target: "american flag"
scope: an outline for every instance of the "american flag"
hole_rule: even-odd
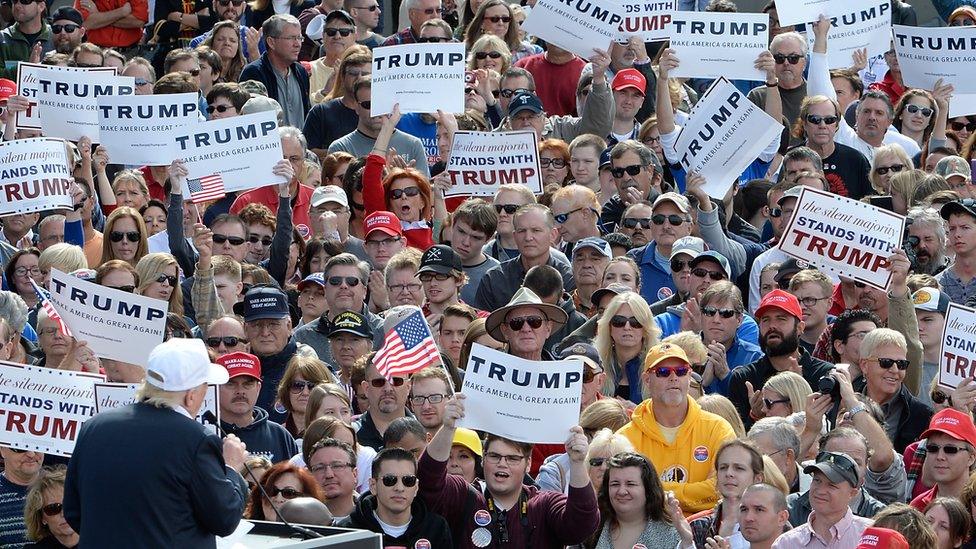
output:
[[[51,320],[55,321],[58,325],[60,333],[67,337],[72,337],[72,333],[63,319],[53,306],[50,300],[50,296],[47,291],[42,288],[32,279],[28,277],[39,302],[42,308]]]
[[[226,195],[224,184],[220,174],[213,174],[197,179],[188,179],[187,183],[189,191],[189,200],[194,203],[199,203],[222,198]]]
[[[439,352],[422,312],[418,310],[400,322],[387,334],[382,347],[374,358],[374,365],[379,373],[388,379],[397,376],[404,376],[420,370],[429,365],[440,362]]]

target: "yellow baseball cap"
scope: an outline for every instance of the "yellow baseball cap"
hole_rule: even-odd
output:
[[[645,371],[655,368],[658,364],[667,359],[674,358],[679,359],[686,364],[691,364],[684,350],[679,346],[669,343],[661,343],[651,348],[647,353],[644,363],[644,367]]]
[[[475,431],[464,428],[457,428],[451,445],[459,445],[468,449],[481,458],[483,455],[483,449],[481,440]]]

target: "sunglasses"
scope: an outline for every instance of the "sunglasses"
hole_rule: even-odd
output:
[[[418,42],[423,43],[433,43],[450,42],[451,40],[450,38],[442,37],[423,37],[418,39]]]
[[[478,92],[477,91],[477,89],[473,87],[467,87],[464,92],[466,96],[467,95]]]
[[[51,27],[53,34],[68,33],[72,33],[76,31],[80,27],[75,24],[66,24],[62,25],[58,24],[52,24]]]
[[[494,16],[490,17],[484,17],[484,20],[486,20],[496,24],[500,22],[508,23],[511,21],[511,17],[507,16]]]
[[[490,57],[492,59],[498,59],[502,57],[502,53],[495,51],[491,51],[489,52],[478,52],[474,54],[475,60],[483,60]]]
[[[218,0],[218,2],[221,6],[225,7],[231,4],[235,6],[240,6],[244,4],[244,0]]]
[[[823,124],[828,125],[833,125],[839,121],[839,117],[835,116],[824,116],[808,114],[804,119],[809,123],[815,125],[819,125]]]
[[[199,75],[201,71],[198,67],[197,69],[191,69],[183,72],[186,72],[195,77]]]
[[[734,309],[730,309],[726,308],[720,309],[713,307],[707,306],[702,309],[703,314],[708,317],[713,317],[717,314],[722,318],[729,319],[735,316],[739,312]]]
[[[342,37],[347,37],[351,35],[354,31],[354,29],[346,28],[328,28],[324,30],[325,35],[329,37],[334,37],[338,34]]]
[[[617,328],[621,328],[628,324],[635,329],[641,329],[643,325],[637,318],[632,316],[628,317],[621,315],[613,315],[610,320],[610,326]]]
[[[885,175],[890,172],[894,173],[898,173],[905,169],[905,165],[894,165],[890,166],[886,166],[874,168],[877,175]]]
[[[642,165],[636,164],[638,165],[632,165],[621,168],[611,168],[611,175],[616,178],[620,178],[624,176],[625,173],[631,176],[635,176],[639,174],[643,169]]]
[[[500,95],[506,98],[510,98],[519,93],[529,93],[533,91],[525,88],[519,88],[515,89],[504,89],[500,90]]]
[[[583,383],[588,383],[592,382],[595,377],[600,374],[604,373],[604,369],[598,365],[590,365],[590,368],[596,367],[598,370],[592,370],[588,368],[584,368],[583,377]]]
[[[405,488],[412,488],[417,484],[418,478],[416,475],[407,475],[399,476],[391,474],[387,474],[382,477],[382,484],[387,487],[392,487],[396,485],[398,481],[402,482]]]
[[[782,209],[780,208],[771,208],[769,212],[769,216],[773,218],[777,218],[781,217],[784,213]]]
[[[435,279],[439,281],[443,281],[447,280],[453,276],[449,274],[437,273],[426,272],[419,275],[419,279],[423,282],[429,282]]]
[[[673,272],[679,272],[683,271],[686,267],[690,267],[690,261],[686,261],[677,259],[672,259],[670,262],[670,267]]]
[[[796,54],[784,55],[780,54],[776,54],[772,56],[777,64],[783,64],[788,61],[792,65],[796,65],[801,59],[805,59],[803,55]]]
[[[900,370],[903,371],[907,370],[910,363],[910,361],[906,359],[878,358],[877,359],[879,365],[884,369],[888,370],[895,366]]]
[[[41,510],[45,516],[55,516],[62,513],[63,508],[61,503],[52,503],[42,507]]]
[[[13,1],[9,3],[18,3],[22,5],[29,5],[33,4],[37,0],[13,0]]]
[[[725,274],[721,272],[717,271],[710,271],[706,269],[700,267],[692,270],[692,275],[693,275],[699,278],[703,278],[707,277],[714,281],[724,280]]]
[[[509,319],[507,322],[508,326],[514,331],[520,331],[526,323],[533,329],[537,329],[541,327],[545,318],[538,316],[530,316],[528,317],[520,317]]]
[[[261,237],[257,235],[252,235],[248,237],[248,242],[252,244],[257,244],[259,241],[263,247],[269,247],[272,243],[272,237]]]
[[[673,226],[679,226],[687,221],[691,221],[687,218],[676,214],[671,214],[666,216],[663,214],[656,214],[651,217],[652,224],[660,226],[664,225],[665,221],[669,222]]]
[[[316,384],[310,381],[293,381],[290,386],[290,391],[295,394],[300,394],[303,390],[307,390],[311,392],[314,388]]]
[[[206,338],[207,347],[218,348],[222,342],[228,348],[236,346],[241,343],[246,343],[249,341],[244,338],[239,338],[235,336],[225,336],[221,337],[210,337]]]
[[[570,216],[574,213],[587,209],[588,208],[582,207],[561,214],[557,214],[553,216],[556,222],[561,225],[567,222]],[[591,207],[590,210],[596,212]]]
[[[358,103],[362,109],[369,110],[371,109],[371,100],[367,100],[365,101],[359,101]]]
[[[289,487],[283,488],[278,488],[273,486],[267,490],[268,496],[272,498],[280,495],[284,498],[289,500],[305,496],[304,493]]]
[[[355,287],[359,285],[361,281],[358,277],[348,277],[332,276],[327,279],[328,284],[336,287],[341,286],[344,282],[349,288]]]
[[[857,288],[862,289],[867,287],[867,284],[862,282],[854,282],[854,286]]]
[[[136,290],[134,285],[112,286],[106,286],[104,287],[110,288],[121,291],[127,293],[132,293]]]
[[[912,104],[906,106],[905,110],[911,114],[916,114],[921,113],[923,117],[929,117],[933,114],[934,110],[930,108],[926,107],[922,107]]]
[[[497,204],[493,206],[498,214],[503,212],[509,215],[513,215],[522,205],[511,204],[499,205]]]
[[[596,457],[598,458],[591,458],[587,461],[590,467],[602,467],[610,458]]]
[[[387,379],[382,377],[370,380],[370,385],[375,388],[382,388],[387,385]],[[399,387],[405,384],[405,378],[399,377],[392,377],[391,384],[395,387]]]
[[[223,113],[229,110],[236,109],[232,106],[224,105],[219,105],[215,106],[208,106],[206,110],[208,114],[213,114],[215,111],[219,113]]]
[[[937,454],[941,451],[947,455],[955,455],[961,451],[967,451],[967,448],[953,445],[943,445],[928,443],[925,446],[926,453],[931,454]]]
[[[419,187],[414,186],[401,189],[397,189],[390,191],[390,197],[395,200],[403,198],[404,196],[409,197],[415,197],[419,195],[420,191]]]
[[[555,168],[563,168],[567,166],[567,162],[560,158],[540,158],[539,161],[541,168],[547,168],[551,166]]]
[[[788,399],[784,399],[772,400],[764,398],[762,400],[764,405],[766,409],[771,409],[774,405],[782,403],[788,403],[791,401]]]
[[[140,239],[140,233],[137,231],[122,232],[120,231],[111,231],[109,236],[111,241],[116,243],[120,242],[125,239],[132,243],[137,243]]]
[[[942,404],[948,400],[948,396],[945,392],[938,390],[931,392],[930,397],[934,404]]]
[[[961,131],[964,129],[969,132],[976,131],[976,122],[968,122],[970,123],[957,122],[955,121],[950,123],[951,129],[954,131]]]
[[[178,283],[178,277],[174,276],[166,275],[165,273],[161,273],[156,279],[155,282],[159,283],[168,282],[169,286],[175,288]]]
[[[213,242],[216,244],[223,244],[227,242],[234,246],[238,246],[245,243],[245,239],[241,237],[237,237],[220,234],[213,234]]]
[[[134,82],[137,87],[145,86],[150,84],[150,83],[147,79],[136,77],[138,78],[135,78]]]
[[[678,377],[683,377],[689,374],[691,370],[691,368],[687,366],[678,366],[676,367],[658,367],[653,369],[654,375],[659,378],[669,378],[673,372]]]
[[[621,221],[624,228],[633,229],[640,225],[641,228],[645,229],[649,229],[651,225],[651,218],[626,218]]]

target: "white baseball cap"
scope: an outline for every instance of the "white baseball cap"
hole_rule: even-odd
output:
[[[173,338],[155,347],[148,357],[146,381],[153,386],[166,391],[184,391],[195,388],[203,384],[225,384],[229,378],[227,370],[222,366],[211,363],[203,341],[195,338]]]
[[[345,208],[349,208],[348,199],[344,190],[340,187],[333,185],[326,185],[315,188],[310,201],[313,207],[317,207],[323,204],[331,202],[339,204]]]

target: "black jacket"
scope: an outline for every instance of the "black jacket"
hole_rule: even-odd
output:
[[[297,343],[293,336],[283,349],[283,350],[276,354],[268,356],[258,356],[261,362],[262,384],[256,406],[263,408],[267,412],[271,421],[282,423],[286,420],[286,413],[275,410],[276,392],[288,363],[297,351]]]
[[[354,510],[350,516],[340,521],[336,526],[368,530],[383,535],[382,547],[402,546],[407,548],[420,547],[428,547],[432,549],[453,549],[453,544],[450,530],[446,521],[442,516],[428,511],[421,497],[415,497],[411,507],[411,520],[406,531],[403,535],[396,537],[386,534],[380,526],[374,513],[377,507],[376,496],[371,494],[361,497]],[[417,544],[421,540],[426,540],[429,544]]]
[[[488,311],[493,311],[506,305],[522,285],[527,271],[521,260],[521,256],[506,261],[488,271],[481,280],[476,295],[474,306],[481,310]],[[562,276],[566,291],[571,292],[576,288],[571,266],[556,260],[550,252],[547,264],[559,271]]]
[[[262,82],[267,88],[269,97],[278,101],[277,81],[267,52],[258,59],[246,65],[242,71],[239,81],[254,80]],[[307,115],[310,109],[310,87],[309,76],[304,67],[296,62],[291,64],[290,71],[297,78],[301,92],[303,107],[303,118]]]
[[[735,406],[748,430],[755,421],[750,417],[750,405],[745,381],[749,381],[755,391],[759,391],[768,379],[777,373],[767,357],[764,356],[755,362],[734,368],[731,373],[731,378],[729,382],[729,398]],[[833,369],[834,365],[811,356],[808,352],[801,350],[801,355],[798,361],[804,378],[812,387],[817,387],[817,381]]]
[[[243,477],[223,463],[221,439],[207,432],[201,424],[171,409],[136,403],[102,413],[84,423],[79,432],[73,454],[68,464],[63,503],[65,520],[82,536],[79,548],[130,547],[170,549],[178,547],[215,548],[215,536],[227,536],[235,530],[241,518],[247,495],[247,486]]]
[[[901,454],[908,445],[916,441],[927,428],[934,412],[932,408],[915,397],[903,383],[898,393],[892,400],[900,400],[901,414],[897,427],[897,434],[892,441],[895,451]],[[854,383],[854,389],[866,395],[866,381],[862,375]]]

